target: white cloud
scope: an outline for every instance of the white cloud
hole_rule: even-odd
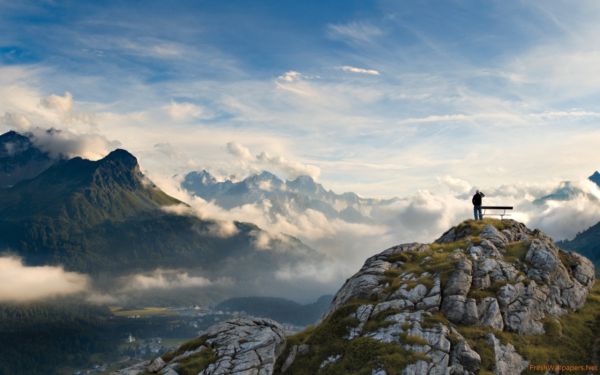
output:
[[[26,302],[53,297],[77,294],[87,291],[89,284],[88,276],[78,273],[65,271],[62,267],[52,266],[28,266],[24,264],[20,258],[4,256],[0,258],[0,302]]]
[[[157,269],[150,273],[142,273],[129,276],[124,279],[125,291],[160,289],[191,288],[204,288],[216,285],[224,285],[232,282],[226,279],[221,279],[214,281],[202,276],[194,276],[185,271],[177,270]]]
[[[294,160],[290,160],[280,155],[273,155],[265,151],[261,152],[255,156],[247,147],[235,142],[228,142],[226,146],[228,152],[238,160],[248,172],[255,172],[265,170],[273,171],[288,178],[293,178],[304,175],[317,179],[320,174],[320,169],[314,165],[306,164]]]
[[[238,143],[234,142],[228,142],[226,146],[227,147],[227,151],[232,155],[239,158],[240,160],[249,162],[255,160],[255,158],[248,148]]]
[[[71,93],[67,92],[62,96],[54,94],[41,99],[40,104],[47,109],[61,113],[68,113],[72,111],[73,105],[73,98]]]
[[[48,152],[52,157],[64,157],[71,158],[76,156],[80,156],[87,159],[96,160],[102,158],[121,144],[118,142],[110,141],[101,135],[91,133],[77,134],[67,130],[51,129],[46,130],[38,128],[31,128],[27,130],[32,136],[32,140],[35,145],[44,151]]]
[[[300,72],[295,71],[290,71],[284,73],[284,74],[278,77],[278,81],[279,80],[287,82],[293,82],[297,81],[301,79],[302,75]]]
[[[376,70],[372,69],[368,69],[355,67],[351,66],[341,66],[340,69],[341,70],[345,72],[361,74],[372,75],[380,75],[380,72]]]
[[[385,33],[380,28],[366,22],[354,21],[343,24],[331,24],[327,26],[328,35],[334,39],[340,39],[352,42],[358,42],[363,43],[370,42],[376,38],[381,36]]]
[[[172,120],[179,121],[198,119],[201,119],[209,117],[206,109],[198,105],[188,102],[180,102],[172,101],[164,107],[165,112],[167,113]]]

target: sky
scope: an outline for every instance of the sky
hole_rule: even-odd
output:
[[[67,1],[0,1],[0,131],[14,130],[33,133],[38,144],[51,153],[98,159],[120,146],[137,156],[144,172],[168,193],[192,203],[202,217],[255,222],[268,231],[292,233],[321,252],[341,256],[323,269],[306,269],[307,280],[319,275],[330,275],[329,285],[337,285],[355,271],[367,256],[401,242],[430,241],[471,214],[470,197],[476,188],[486,191],[488,203],[516,205],[515,219],[546,231],[556,239],[570,238],[600,220],[600,189],[585,179],[600,167],[600,1],[341,0]],[[177,188],[185,172],[206,169],[219,178],[239,179],[266,169],[285,179],[307,174],[335,192],[353,191],[367,197],[401,197],[369,225],[360,226],[340,220],[330,221],[312,211],[290,213],[277,222],[269,221],[266,206],[248,205],[230,211],[193,199]],[[89,287],[88,277],[56,268],[26,268],[29,279],[47,275],[47,295],[79,293]],[[139,287],[165,287],[172,284],[207,285],[213,281],[183,273],[134,276]],[[5,268],[22,274],[25,267],[18,258],[0,258]],[[20,296],[2,290],[10,301]],[[34,285],[25,277],[23,291]]]
[[[219,176],[243,177],[255,169],[268,168],[286,178],[307,173],[338,192],[353,191],[365,196],[382,197],[401,196],[436,187],[443,178],[460,179],[487,190],[508,184],[536,184],[584,178],[600,167],[600,101],[600,3],[593,1],[352,1],[132,1],[0,1],[0,130],[57,127],[73,144],[82,139],[82,146],[71,151],[96,159],[118,145],[138,155],[143,168],[158,181],[195,169],[207,169]]]

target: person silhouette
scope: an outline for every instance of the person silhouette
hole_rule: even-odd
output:
[[[474,216],[475,220],[483,220],[482,209],[482,198],[486,195],[478,190],[476,190],[476,192],[473,197],[472,201],[474,208]]]

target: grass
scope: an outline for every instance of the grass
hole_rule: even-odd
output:
[[[169,362],[174,358],[188,351],[194,350],[198,348],[203,345],[206,341],[206,336],[201,336],[186,342],[177,349],[173,351],[168,352],[161,357],[165,362]]]
[[[424,328],[432,328],[439,325],[440,324],[449,325],[449,322],[445,316],[439,311],[435,311],[437,312],[432,313],[429,315],[425,315],[423,321],[421,325]]]
[[[511,342],[519,352],[533,364],[577,364],[596,363],[600,358],[600,282],[596,282],[583,308],[578,311],[564,315],[557,320],[548,318],[543,322],[546,334],[538,336],[527,336],[514,333],[502,332],[499,336],[504,341]]]
[[[482,220],[475,220],[471,219],[463,222],[457,226],[457,232],[467,231],[471,236],[479,236],[481,232],[482,232],[486,225],[490,225],[494,226],[498,230],[502,230],[510,228],[511,225],[509,221],[502,220],[490,218],[485,218]]]
[[[196,375],[208,367],[209,364],[214,363],[217,359],[215,354],[213,350],[209,348],[206,348],[198,353],[188,357],[182,360],[177,368],[177,372],[181,375]]]
[[[525,262],[525,258],[527,253],[529,249],[529,245],[530,245],[528,241],[520,241],[516,242],[509,243],[506,247],[506,252],[504,256],[504,260],[510,263],[518,263]]]
[[[428,342],[424,339],[422,337],[409,335],[407,334],[401,334],[399,338],[402,343],[409,345],[418,345],[423,346],[428,345]]]
[[[466,240],[461,240],[459,241],[447,243],[434,243],[430,245],[430,246],[433,251],[450,252],[460,248],[465,250],[468,246],[468,244]]]
[[[458,331],[466,338],[470,346],[479,353],[482,359],[482,374],[493,371],[493,354],[485,339],[485,335],[490,332],[494,333],[504,344],[509,343],[515,346],[516,351],[533,364],[595,364],[600,358],[600,282],[596,282],[583,308],[578,311],[567,314],[557,319],[547,317],[544,321],[545,335],[524,335],[516,333],[503,331],[496,331],[488,327],[466,326],[457,326]]]
[[[473,298],[479,302],[481,300],[487,297],[496,297],[498,292],[500,288],[506,285],[508,283],[505,281],[496,281],[489,286],[485,289],[470,289],[467,298]]]
[[[317,326],[308,328],[304,331],[289,337],[286,351],[278,359],[276,366],[276,374],[280,371],[282,365],[289,354],[289,349],[295,345],[305,344],[309,345],[309,353],[297,356],[293,364],[286,372],[292,374],[307,375],[316,373],[330,375],[353,374],[361,374],[370,375],[373,368],[383,368],[389,375],[400,374],[406,366],[419,360],[430,360],[425,355],[405,350],[399,345],[391,343],[383,343],[371,338],[361,337],[350,340],[345,339],[349,329],[358,325],[358,321],[350,315],[363,303],[359,301],[354,301],[339,309],[334,314]],[[382,324],[386,317],[397,312],[393,310],[387,310],[372,318],[374,323],[368,322],[366,328],[373,328],[377,325]],[[342,355],[338,361],[323,368],[319,369],[321,363],[329,356]]]
[[[124,309],[121,307],[111,307],[110,309],[113,314],[117,316],[125,317],[136,316],[146,317],[150,316],[167,315],[175,315],[175,313],[167,308],[161,307],[147,307],[139,309]]]
[[[382,311],[375,315],[370,317],[370,318],[365,324],[363,328],[363,332],[372,332],[376,331],[381,328],[384,328],[392,324],[395,324],[395,322],[386,320],[387,317],[397,314],[401,311],[397,309],[392,308]]]
[[[498,332],[489,327],[471,326],[456,326],[457,329],[461,335],[463,335],[469,344],[469,346],[479,354],[481,358],[481,365],[479,374],[493,374],[495,362],[493,350],[492,349],[485,338],[486,335],[491,332],[497,334]]]

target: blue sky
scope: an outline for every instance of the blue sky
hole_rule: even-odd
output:
[[[54,126],[83,141],[79,153],[96,156],[118,144],[137,154],[150,175],[158,180],[192,169],[207,168],[217,175],[241,175],[267,167],[285,177],[307,172],[339,191],[354,191],[371,196],[401,195],[438,187],[440,180],[448,176],[484,187],[523,183],[542,183],[583,178],[600,167],[600,158],[596,149],[600,141],[600,38],[600,4],[593,1],[274,1],[76,1],[16,2],[0,0],[0,113],[2,130]]]

